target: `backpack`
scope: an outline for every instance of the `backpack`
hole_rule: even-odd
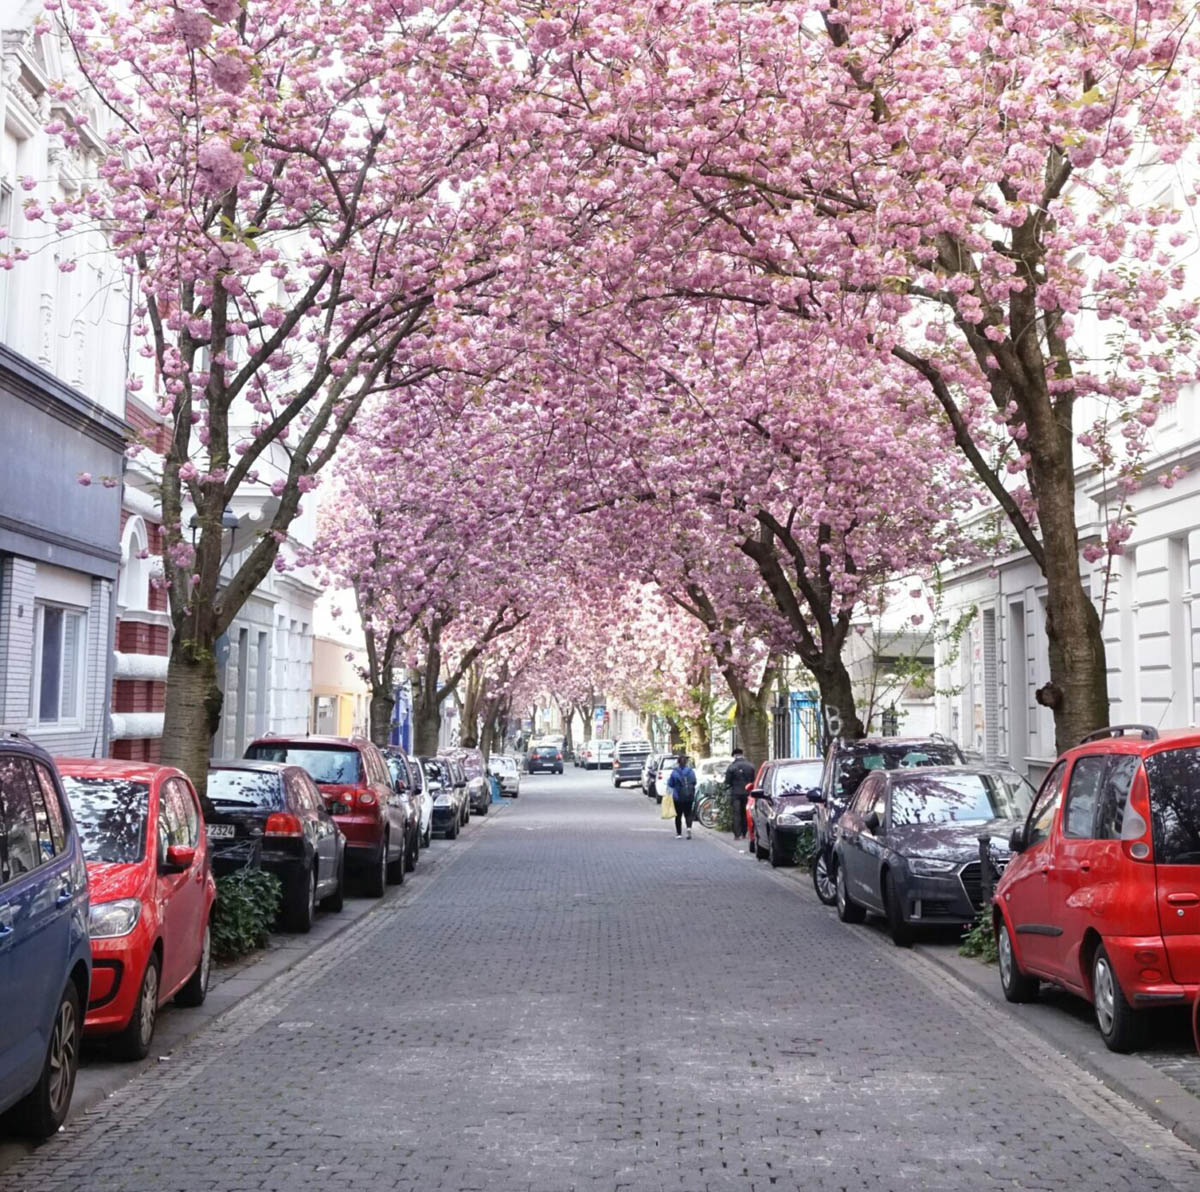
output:
[[[678,774],[678,796],[685,800],[694,799],[696,788],[696,780],[694,771],[689,768]]]

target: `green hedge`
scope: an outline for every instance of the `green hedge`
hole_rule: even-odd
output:
[[[274,875],[258,869],[247,868],[216,879],[217,896],[211,921],[211,940],[213,957],[222,960],[232,960],[265,944],[282,905],[282,884]]]

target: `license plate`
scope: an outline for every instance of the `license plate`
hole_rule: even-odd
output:
[[[206,829],[207,839],[223,839],[234,838],[236,831],[235,826],[231,824],[207,824]]]

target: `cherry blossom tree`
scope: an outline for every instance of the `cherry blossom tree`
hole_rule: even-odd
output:
[[[170,444],[158,464],[172,630],[162,755],[204,787],[209,741],[221,711],[213,645],[269,570],[287,565],[278,552],[319,473],[331,460],[365,400],[385,391],[395,401],[434,370],[437,312],[454,308],[488,270],[482,259],[494,213],[488,202],[453,193],[485,152],[495,62],[481,49],[479,24],[467,7],[444,6],[441,21],[420,6],[376,0],[345,6],[316,0],[53,0],[51,5],[84,74],[113,118],[100,185],[44,214],[63,235],[80,222],[100,225],[137,283],[135,333]],[[266,505],[266,530],[223,577],[222,513],[238,498]],[[49,129],[70,145],[81,133],[59,121]]]

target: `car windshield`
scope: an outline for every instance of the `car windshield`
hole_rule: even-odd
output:
[[[1147,757],[1145,765],[1149,786],[1155,857],[1158,864],[1200,864],[1200,748],[1170,750]]]
[[[515,772],[516,768],[515,763],[511,758],[505,757],[498,757],[491,760],[494,768],[510,773]]]
[[[278,773],[242,770],[215,769],[209,772],[207,788],[208,797],[216,807],[249,807],[275,810],[285,806],[281,777]]]
[[[385,760],[393,787],[397,789],[407,787],[409,782],[407,767],[401,759],[394,756],[385,756]]]
[[[776,788],[781,794],[802,793],[820,786],[824,762],[819,759],[782,765],[776,769],[775,784]]]
[[[982,774],[969,772],[961,775],[916,776],[894,781],[892,798],[892,827],[965,822],[984,822],[996,819],[1023,819],[1029,811],[1034,793],[1027,781],[1016,774]]]
[[[144,859],[146,847],[146,825],[149,803],[149,784],[114,778],[77,778],[64,776],[62,781],[72,810],[86,860],[105,863],[135,863]]]
[[[844,804],[853,796],[862,780],[870,770],[952,765],[960,763],[959,751],[949,742],[914,742],[881,743],[871,742],[845,747],[837,753],[836,799]]]
[[[459,759],[462,766],[465,772],[468,777],[479,777],[483,775],[484,771],[482,759],[481,755],[473,754],[468,754]]]
[[[434,782],[442,782],[444,777],[440,763],[433,759],[422,759],[422,768],[427,778]]]
[[[358,750],[340,746],[320,746],[308,744],[272,743],[260,742],[251,746],[247,751],[247,758],[293,764],[305,769],[316,783],[326,785],[356,785],[361,780],[361,762]]]

